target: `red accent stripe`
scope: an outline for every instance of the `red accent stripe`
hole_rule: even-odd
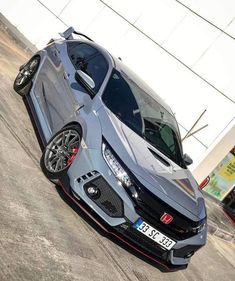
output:
[[[201,190],[202,189],[208,184],[210,179],[209,176],[203,180],[199,186]]]
[[[87,209],[83,206],[72,196],[66,191],[66,189],[61,182],[59,182],[60,186],[64,189],[63,190],[69,198],[85,212],[90,218],[94,221],[107,233],[112,235],[120,240],[136,251],[143,255],[149,259],[159,264],[164,267],[169,271],[174,271],[165,264],[154,258],[143,252],[139,249],[134,246],[134,245],[127,241],[117,234],[105,228],[97,219],[93,217]]]

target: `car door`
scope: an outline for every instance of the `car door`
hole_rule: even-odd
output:
[[[73,119],[74,111],[74,97],[70,85],[67,78],[65,69],[58,50],[55,45],[53,45],[46,48],[47,55],[44,61],[37,80],[35,85],[36,95],[45,118],[48,127],[52,135],[65,125],[68,121]]]

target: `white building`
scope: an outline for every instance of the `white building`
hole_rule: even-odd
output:
[[[195,160],[191,170],[200,169],[200,163],[224,136],[229,132],[234,138],[230,138],[226,144],[215,157],[209,169],[217,164],[235,143],[235,104],[235,0],[106,0],[0,0],[0,12],[28,38],[38,48],[44,47],[51,37],[58,37],[58,31],[64,31],[66,27],[72,25],[76,29],[86,34],[105,47],[114,55],[118,56],[148,83],[172,108],[180,125],[181,133],[183,137],[204,110],[206,110],[195,130],[208,123],[208,126],[183,142],[184,150]],[[199,181],[211,170],[205,171],[206,166],[204,161],[204,174],[196,173]]]

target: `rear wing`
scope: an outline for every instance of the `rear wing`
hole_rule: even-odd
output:
[[[59,35],[67,40],[69,40],[74,39],[73,34],[75,34],[79,36],[81,36],[85,38],[90,41],[94,41],[93,40],[84,34],[79,32],[75,31],[73,27],[72,26],[70,27],[62,33],[59,33]]]

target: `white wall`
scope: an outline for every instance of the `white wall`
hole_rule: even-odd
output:
[[[191,138],[184,141],[184,150],[194,158],[194,168],[206,153],[206,148],[211,146],[234,116],[235,82],[234,76],[235,70],[235,0],[229,0],[124,0],[40,0],[0,0],[0,12],[12,22],[29,40],[39,48],[43,47],[51,37],[58,37],[57,33],[72,25],[78,30],[87,34],[115,55],[122,57],[123,61],[146,80],[167,103],[169,103],[176,115],[183,137],[204,109],[208,109],[197,128],[205,124],[209,126]],[[135,28],[121,17],[125,18],[139,30]],[[140,30],[148,35],[152,40],[142,34]],[[112,9],[104,5],[109,5]]]

